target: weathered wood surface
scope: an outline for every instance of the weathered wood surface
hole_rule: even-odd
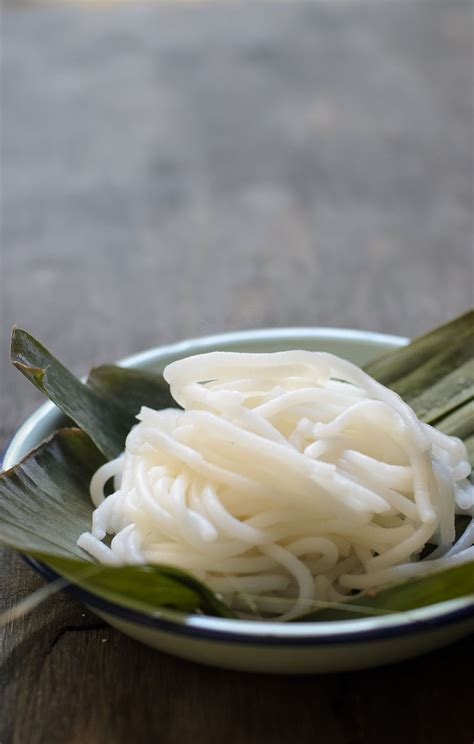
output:
[[[0,450],[20,422],[39,403],[39,395],[7,365],[8,329],[14,321],[33,331],[80,374],[90,366],[160,343],[218,330],[277,325],[323,325],[357,327],[413,335],[465,309],[472,302],[472,3],[462,0],[352,1],[331,3],[162,5],[6,7],[3,12],[3,212],[1,285]],[[363,673],[311,678],[265,678],[204,668],[151,651],[104,626],[80,605],[60,595],[1,633],[0,741],[4,744],[98,744],[159,741],[168,744],[327,742],[339,744],[470,742],[473,736],[470,693],[457,681],[471,669],[472,641],[467,640],[413,662]],[[7,607],[42,583],[16,556],[2,552],[0,607]]]

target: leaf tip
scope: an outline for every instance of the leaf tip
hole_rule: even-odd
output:
[[[10,357],[12,362],[14,363],[14,360],[19,357],[24,337],[31,338],[31,336],[28,332],[21,328],[15,323],[12,327],[10,345]]]

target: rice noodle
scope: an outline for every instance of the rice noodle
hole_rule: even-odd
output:
[[[91,531],[80,536],[77,543],[99,561],[108,565],[151,563],[171,564],[192,572],[246,617],[273,616],[281,621],[300,616],[319,603],[346,601],[357,590],[379,587],[397,579],[416,576],[473,558],[474,521],[455,542],[454,513],[474,514],[474,489],[467,479],[470,469],[464,444],[420,422],[402,399],[351,363],[329,354],[299,351],[266,354],[209,353],[170,363],[164,374],[175,400],[185,410],[141,408],[137,424],[130,432],[123,455],[99,468],[89,486],[94,507]],[[427,542],[436,546],[431,559],[418,560]],[[106,498],[104,488],[112,477],[116,491]]]

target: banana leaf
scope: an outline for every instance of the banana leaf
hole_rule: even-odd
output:
[[[445,601],[471,595],[474,597],[474,571],[472,562],[441,570],[418,579],[409,579],[377,592],[370,592],[352,599],[350,617],[355,618],[366,617],[372,614],[382,614],[412,610],[440,602],[440,598]],[[298,620],[311,621],[331,621],[348,619],[348,610],[342,605],[337,609],[321,609],[306,615]]]
[[[453,436],[467,439],[473,431],[466,431],[472,424],[473,419],[470,413],[474,396],[474,309],[434,330],[414,340],[404,348],[390,352],[366,366],[365,370],[380,382],[396,391],[410,405],[421,420],[437,427]]]
[[[93,369],[86,384],[80,382],[34,338],[25,331],[15,329],[12,338],[12,363],[83,430],[62,430],[34,451],[19,465],[0,476],[0,543],[38,558],[68,578],[92,591],[129,606],[152,612],[165,605],[186,611],[196,610],[226,617],[234,615],[208,588],[185,572],[168,566],[129,566],[109,568],[94,563],[75,543],[79,534],[90,529],[92,506],[88,492],[89,479],[100,464],[123,450],[125,438],[142,404],[157,408],[173,405],[168,386],[160,375],[108,365]],[[367,366],[369,373],[395,389],[404,387],[404,398],[415,408],[424,406],[424,418],[448,433],[462,437],[470,449],[474,442],[472,423],[472,380],[468,379],[474,349],[471,343],[474,313],[470,313]],[[473,594],[473,571],[472,564],[443,571],[379,591],[376,596],[357,596],[352,609],[320,610],[307,617],[316,620],[352,618],[357,607],[365,606],[364,614],[406,610],[451,598]],[[436,388],[444,394],[442,406],[433,393]],[[430,399],[435,408],[428,408]]]
[[[188,613],[199,611],[205,614],[221,617],[231,618],[235,617],[234,613],[224,604],[203,584],[186,572],[168,565],[128,565],[117,567],[106,566],[78,559],[68,558],[30,550],[29,555],[45,564],[73,583],[101,597],[124,606],[148,614],[155,615],[165,607]]]
[[[29,333],[19,328],[14,328],[11,343],[11,362],[69,418],[87,433],[107,458],[113,458],[123,451],[126,436],[136,422],[135,417],[142,405],[158,409],[176,405],[171,396],[168,385],[161,375],[110,365],[103,365],[93,369],[85,385],[65,367]]]
[[[420,394],[412,396],[408,394],[403,396],[410,404],[420,419],[428,423],[439,421],[459,407],[472,401],[473,393],[472,382],[474,378],[474,359],[471,358],[460,365],[437,381],[426,387]]]
[[[384,385],[394,388],[396,383],[414,371],[422,370],[424,364],[430,364],[433,357],[443,353],[449,346],[453,349],[470,349],[470,355],[473,355],[474,317],[474,309],[436,328],[414,339],[405,347],[386,353],[366,366],[366,371]]]
[[[468,439],[474,435],[474,401],[469,399],[466,403],[443,418],[434,425],[444,433],[451,436],[457,436],[464,440],[465,445]]]
[[[128,414],[136,416],[142,406],[158,409],[178,406],[171,395],[168,384],[161,375],[140,370],[129,369],[112,365],[103,365],[93,369],[88,377],[87,384],[95,393],[108,400]]]
[[[91,387],[85,385],[65,367],[31,335],[22,329],[14,328],[11,341],[11,360],[15,367],[55,404],[69,418],[88,434],[103,454],[110,459],[118,455],[123,449],[126,436],[135,422],[131,413],[115,403],[112,396],[106,396],[97,392]]]

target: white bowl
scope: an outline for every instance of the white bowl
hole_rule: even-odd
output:
[[[184,614],[165,609],[157,616],[151,617],[105,600],[72,585],[68,591],[83,601],[99,616],[126,634],[151,646],[190,660],[231,669],[273,673],[319,673],[355,670],[403,660],[445,645],[474,631],[474,601],[469,598],[453,600],[403,613],[333,622],[280,623],[276,622],[233,620]],[[216,350],[251,351],[276,351],[290,348],[329,351],[363,365],[384,352],[405,345],[407,338],[361,331],[324,328],[289,328],[238,332],[187,340],[173,345],[158,347],[119,361],[119,365],[161,372],[169,362],[189,355]],[[61,416],[54,404],[46,403],[27,419],[13,439],[5,455],[4,466],[11,467],[58,427]],[[57,577],[44,565],[28,559],[31,565],[49,580]]]

